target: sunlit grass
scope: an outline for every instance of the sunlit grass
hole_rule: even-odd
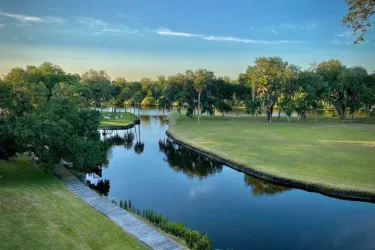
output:
[[[250,168],[279,177],[300,181],[309,184],[316,184],[329,189],[340,190],[362,191],[375,194],[375,125],[371,124],[341,122],[338,118],[319,118],[316,124],[311,118],[299,121],[296,119],[289,123],[285,119],[275,120],[271,124],[266,122],[264,117],[202,117],[199,125],[195,119],[173,117],[169,131],[176,138],[194,146]]]
[[[102,125],[111,126],[126,126],[132,124],[136,117],[137,116],[132,113],[126,112],[118,112],[114,113],[110,112],[103,112],[105,111],[101,112],[100,124]],[[121,114],[122,118],[116,119],[104,119],[105,116],[110,117],[115,115],[118,116],[120,116]]]
[[[71,193],[60,181],[50,174],[45,174],[43,170],[37,169],[24,158],[19,158],[11,161],[0,161],[0,227],[1,249],[146,249],[143,245],[126,233],[118,226]]]

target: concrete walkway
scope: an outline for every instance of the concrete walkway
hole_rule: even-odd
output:
[[[54,174],[77,196],[101,213],[109,218],[126,231],[141,241],[152,249],[163,250],[171,250],[184,249],[176,243],[139,219],[130,213],[116,205],[111,203],[107,198],[99,196],[98,194],[85,185],[74,176],[64,167],[60,166],[56,166],[54,170]]]

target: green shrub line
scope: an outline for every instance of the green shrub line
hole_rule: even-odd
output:
[[[145,219],[154,226],[160,229],[166,233],[173,235],[182,240],[184,240],[189,248],[195,250],[209,250],[213,249],[213,243],[207,234],[203,234],[197,230],[193,230],[188,228],[183,224],[179,222],[170,222],[167,217],[165,217],[161,214],[154,211],[150,209],[143,210],[143,211],[135,207],[131,200],[128,200],[120,201],[119,204],[120,207],[141,217]],[[111,202],[117,206],[117,201],[112,199]]]

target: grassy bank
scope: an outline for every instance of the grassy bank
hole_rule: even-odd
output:
[[[71,193],[60,181],[50,174],[45,174],[43,170],[37,169],[24,158],[19,158],[11,161],[0,161],[0,186],[1,190],[0,201],[0,227],[1,249],[147,249],[146,247],[126,233],[110,220],[96,211]]]
[[[101,112],[100,124],[106,126],[127,126],[133,123],[133,122],[136,118],[136,115],[132,114],[134,113],[124,112],[115,112],[117,113],[109,112],[103,112],[105,111]],[[113,119],[106,119],[103,117],[109,117]],[[116,117],[121,116],[121,118],[116,118],[118,119],[113,118],[115,117],[116,115]]]
[[[327,190],[354,191],[364,192],[373,195],[375,194],[375,125],[358,123],[343,123],[335,118],[319,118],[316,125],[311,118],[302,121],[292,120],[291,124],[284,120],[276,120],[271,124],[265,122],[265,117],[237,117],[233,118],[209,117],[202,117],[199,125],[195,119],[172,117],[169,133],[178,140],[204,151],[208,152],[245,167],[259,172],[285,179],[315,185]]]

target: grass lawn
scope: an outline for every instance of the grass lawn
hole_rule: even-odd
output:
[[[288,123],[285,118],[274,120],[272,124],[266,122],[264,117],[201,117],[201,122],[198,124],[196,119],[190,119],[186,117],[178,118],[174,116],[171,120],[169,131],[173,137],[190,145],[251,169],[275,176],[309,184],[314,184],[325,189],[347,191],[359,191],[375,195],[375,124],[343,123],[336,118],[321,118],[314,124],[312,118],[299,121],[295,119]]]
[[[109,126],[126,126],[132,124],[136,117],[137,116],[132,113],[126,112],[115,112],[117,113],[109,112],[103,112],[105,111],[101,112],[100,124],[102,125]],[[122,115],[122,118],[116,119],[104,119],[104,116],[112,117],[117,116],[119,116]]]
[[[36,168],[23,157],[8,161],[0,161],[0,229],[1,249],[147,249],[144,245],[133,238],[110,220],[73,195],[57,178],[50,174],[45,174],[44,171]]]

